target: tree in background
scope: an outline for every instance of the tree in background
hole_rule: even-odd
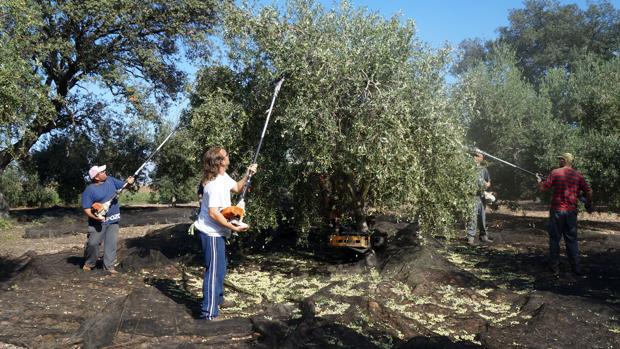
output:
[[[578,125],[585,130],[600,132],[607,134],[620,134],[620,92],[617,87],[620,82],[620,58],[616,57],[610,60],[605,60],[589,53],[576,62],[573,69],[570,73],[562,69],[552,69],[544,79],[541,92],[547,94],[553,103],[553,114],[557,119],[567,123]]]
[[[553,105],[552,112],[556,119],[571,126],[579,132],[579,145],[576,151],[579,169],[585,173],[592,185],[596,202],[609,205],[614,209],[620,208],[620,174],[619,170],[620,138],[620,94],[617,87],[620,83],[620,59],[616,58],[610,60],[606,60],[594,55],[586,55],[576,63],[572,72],[568,73],[561,69],[552,69],[541,85],[541,94],[548,96]]]
[[[464,40],[460,46],[461,52],[459,61],[455,66],[455,72],[460,73],[475,65],[475,61],[487,55],[494,48],[493,44],[501,43],[512,48],[519,59],[518,65],[529,82],[538,84],[551,68],[561,68],[571,70],[576,61],[580,60],[584,53],[590,53],[605,59],[611,59],[616,56],[620,45],[620,13],[608,0],[589,4],[587,9],[583,10],[574,4],[561,5],[556,0],[525,0],[524,8],[511,10],[508,17],[510,25],[498,28],[499,38],[483,44],[480,40],[472,39]]]
[[[3,193],[7,202],[10,207],[16,207],[25,206],[30,207],[55,205],[60,203],[60,199],[54,187],[46,186],[41,185],[38,177],[36,173],[23,168],[13,163],[0,174],[0,187],[3,188]]]
[[[51,2],[34,0],[12,0],[3,2],[2,9],[5,14],[0,29],[0,37],[16,47],[17,60],[27,61],[31,74],[26,81],[38,81],[30,86],[35,95],[45,96],[52,108],[46,108],[44,113],[38,113],[36,109],[26,113],[8,109],[2,119],[15,121],[4,125],[13,126],[14,132],[2,136],[11,144],[5,149],[0,150],[0,168],[4,168],[11,160],[23,158],[40,136],[56,129],[62,129],[74,123],[80,124],[86,122],[90,116],[83,104],[91,102],[85,96],[89,92],[82,90],[87,82],[97,83],[106,88],[121,102],[126,102],[130,113],[153,119],[157,104],[165,103],[169,97],[175,97],[183,88],[184,76],[175,65],[179,50],[178,41],[183,40],[191,44],[198,44],[209,31],[215,20],[214,2],[191,0],[176,1],[160,0],[140,0],[106,1],[99,0]],[[22,75],[9,80],[9,84],[21,85]]]
[[[42,185],[55,187],[60,197],[65,203],[72,204],[77,202],[80,194],[89,180],[87,176],[88,169],[95,164],[106,164],[108,173],[118,178],[123,178],[133,173],[148,156],[154,147],[151,139],[143,131],[146,126],[109,118],[105,119],[91,130],[86,127],[79,127],[69,128],[66,132],[54,134],[41,149],[33,151],[30,164],[37,173]]]
[[[474,38],[470,39],[466,39],[460,42],[456,51],[457,58],[450,69],[451,73],[458,76],[477,66],[481,62],[487,61],[487,57],[492,53],[492,47],[496,44],[492,41],[483,42],[480,38]]]
[[[499,42],[507,44],[515,50],[517,56],[523,58],[519,63],[527,79],[532,82],[539,82],[549,69],[558,67],[571,69],[574,63],[579,60],[583,52],[591,53],[609,59],[616,55],[620,42],[620,12],[614,8],[612,4],[607,1],[597,3],[591,3],[585,11],[579,8],[576,4],[560,5],[558,1],[542,0],[528,0],[524,2],[525,8],[511,10],[509,16],[510,26],[499,28]]]
[[[587,175],[593,190],[594,199],[595,203],[606,204],[611,209],[616,211],[620,210],[620,138],[618,134],[608,135],[597,132],[588,132],[583,135],[583,141],[577,154],[580,156],[578,164],[578,168],[583,171]]]
[[[220,1],[188,0],[80,0],[54,1],[30,0],[7,0],[0,3],[0,78],[0,171],[12,161],[26,158],[31,147],[43,136],[54,130],[62,131],[71,126],[93,126],[102,120],[90,112],[106,107],[91,89],[96,86],[108,91],[113,97],[115,102],[126,105],[125,115],[137,116],[146,120],[157,121],[158,111],[181,92],[185,81],[185,76],[176,65],[180,53],[179,44],[184,42],[193,56],[204,57],[207,53],[206,37],[217,19],[215,7]]]
[[[368,231],[367,218],[369,212],[397,212],[407,217],[418,218],[427,230],[442,229],[469,210],[468,195],[474,166],[457,141],[463,136],[451,109],[443,78],[447,63],[447,51],[432,52],[415,38],[413,22],[404,22],[399,18],[386,19],[377,14],[354,8],[345,3],[330,11],[311,1],[291,1],[280,11],[269,6],[256,13],[245,7],[228,9],[224,21],[224,42],[228,47],[230,68],[205,69],[201,72],[189,114],[195,134],[194,138],[204,149],[212,145],[223,145],[231,152],[231,161],[238,173],[247,166],[258,139],[273,92],[273,85],[282,74],[286,79],[275,106],[273,117],[263,149],[255,184],[256,195],[250,195],[251,218],[261,225],[275,224],[274,208],[281,207],[282,192],[291,200],[292,214],[286,218],[301,227],[338,222],[342,224],[349,222],[359,231]]]
[[[620,208],[620,184],[617,159],[620,118],[620,98],[617,87],[620,82],[620,65],[617,54],[620,43],[620,13],[608,2],[591,3],[586,10],[581,10],[575,5],[560,6],[556,1],[525,1],[525,8],[512,10],[510,14],[510,25],[499,29],[500,33],[498,40],[484,43],[474,38],[461,43],[461,58],[452,69],[461,75],[456,94],[463,94],[471,103],[462,112],[467,122],[469,139],[494,154],[531,170],[545,173],[557,165],[557,154],[564,151],[573,152],[576,156],[575,166],[588,178],[594,190],[596,204],[607,204],[613,209]],[[514,170],[500,166],[492,169],[500,175],[494,177],[494,186],[499,187],[504,197],[513,199],[533,196],[528,185],[517,177],[509,176]]]
[[[159,202],[172,204],[179,203],[184,203],[197,200],[197,187],[201,178],[201,166],[200,164],[201,156],[198,152],[202,145],[196,142],[191,133],[186,126],[187,117],[182,116],[180,122],[181,127],[175,132],[175,134],[160,151],[155,158],[156,167],[151,174],[152,181],[150,187],[158,192]],[[172,128],[168,127],[163,132],[158,135],[155,143],[159,144],[170,132]],[[209,132],[209,130],[205,130],[202,132]]]
[[[577,148],[575,131],[552,117],[550,101],[539,95],[533,86],[524,79],[517,65],[517,61],[512,51],[506,47],[495,48],[485,62],[479,62],[477,66],[468,70],[463,76],[456,88],[456,94],[461,95],[460,99],[469,101],[469,107],[461,112],[467,129],[467,137],[470,143],[498,157],[532,171],[546,173],[549,166],[556,163],[555,156],[563,151],[573,151]],[[490,170],[492,174],[494,187],[504,199],[517,199],[531,197],[536,192],[535,178],[522,175],[514,169],[500,164],[491,163]]]

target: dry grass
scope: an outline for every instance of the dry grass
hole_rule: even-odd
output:
[[[82,248],[86,241],[86,234],[79,234],[53,238],[28,239],[24,238],[24,233],[26,226],[12,222],[10,227],[4,229],[0,229],[0,256],[15,257],[20,256],[29,251],[33,251],[39,254],[55,253],[77,247]],[[143,236],[149,231],[160,229],[170,226],[172,224],[160,224],[137,227],[121,227],[119,234],[119,240]],[[86,221],[83,228],[86,232]]]

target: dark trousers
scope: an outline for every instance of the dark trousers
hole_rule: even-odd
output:
[[[104,244],[104,254],[103,261],[105,269],[113,269],[116,261],[117,243],[119,228],[119,223],[114,223],[112,224],[97,224],[88,226],[88,236],[85,248],[85,265],[92,267],[94,267],[99,256],[99,246],[102,240]]]
[[[577,236],[577,211],[559,211],[551,210],[548,229],[549,237],[549,249],[551,266],[555,268],[559,265],[560,241],[564,237],[568,259],[573,271],[580,272],[579,256],[579,252]]]
[[[210,320],[216,318],[219,313],[218,305],[222,302],[224,293],[224,280],[226,273],[227,264],[225,250],[225,238],[209,236],[201,232],[199,234],[201,241],[203,252],[205,267],[203,279],[203,288],[202,317]]]
[[[474,215],[471,219],[467,226],[467,237],[475,237],[476,233],[479,227],[480,232],[480,236],[484,236],[487,235],[486,217],[485,210],[486,206],[480,197],[476,197],[474,208]]]

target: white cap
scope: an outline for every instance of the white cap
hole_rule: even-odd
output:
[[[90,179],[93,179],[97,174],[106,170],[106,165],[101,165],[103,166],[92,166],[89,170],[88,172]]]

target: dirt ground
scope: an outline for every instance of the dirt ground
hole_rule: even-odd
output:
[[[487,212],[493,244],[466,245],[463,239],[446,240],[419,232],[416,225],[381,216],[374,227],[388,236],[388,245],[365,258],[349,250],[330,250],[318,244],[293,248],[284,237],[269,231],[232,241],[229,247],[229,266],[225,294],[234,305],[221,311],[223,321],[207,322],[197,319],[200,308],[203,269],[198,241],[187,233],[188,222],[121,228],[118,259],[120,274],[110,275],[100,269],[85,273],[80,269],[85,234],[64,235],[54,238],[24,239],[24,231],[34,223],[15,221],[11,227],[0,230],[0,348],[270,348],[620,348],[620,217],[612,214],[579,215],[580,245],[585,278],[573,278],[563,254],[559,278],[547,269],[546,211],[525,205],[519,212],[505,209]]]

